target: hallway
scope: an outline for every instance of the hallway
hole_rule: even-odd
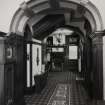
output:
[[[32,95],[26,95],[25,98],[26,105],[86,105],[89,99],[89,97],[82,84],[81,80],[78,79],[79,75],[75,73],[71,72],[50,72],[48,76],[48,80],[47,84],[44,89],[43,89],[41,93],[37,94],[36,93]],[[58,91],[58,95],[57,97],[57,93]]]
[[[0,19],[1,23],[0,28],[0,105],[105,105],[105,27],[104,4],[104,0],[99,1],[97,0],[16,0],[12,0],[10,4],[4,0],[1,4],[1,12],[3,12]],[[17,4],[17,1],[21,1],[21,3]]]

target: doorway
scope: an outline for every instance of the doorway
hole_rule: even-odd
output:
[[[84,78],[83,80],[86,80],[85,84],[89,85],[85,88],[89,88],[91,80],[94,85],[92,88],[94,91],[94,87],[99,85],[99,82],[97,83],[97,78],[95,77],[99,77],[98,80],[99,81],[102,81],[102,78],[100,78],[100,75],[96,75],[95,76],[93,71],[97,70],[96,74],[103,74],[101,73],[103,72],[99,73],[100,69],[102,70],[102,66],[99,62],[99,66],[95,67],[97,64],[98,60],[95,61],[95,63],[90,63],[91,57],[89,56],[88,58],[88,55],[96,55],[100,54],[99,59],[100,57],[102,62],[102,58],[101,56],[102,52],[97,52],[102,50],[97,50],[102,47],[97,46],[94,50],[93,47],[93,43],[95,43],[95,40],[100,41],[96,39],[93,38],[96,38],[92,36],[97,36],[95,32],[95,31],[100,30],[102,30],[102,23],[99,12],[96,8],[91,2],[84,4],[84,1],[79,3],[78,2],[77,0],[71,1],[62,1],[54,0],[54,2],[44,1],[41,2],[31,1],[28,3],[23,3],[23,5],[15,15],[11,24],[11,29],[10,27],[11,32],[16,32],[18,36],[19,35],[22,35],[22,37],[25,30],[24,30],[27,24],[29,25],[30,31],[31,40],[30,39],[29,42],[31,41],[31,45],[33,44],[33,39],[37,39],[38,40],[34,42],[40,43],[42,47],[42,58],[45,57],[42,60],[41,71],[49,71],[46,67],[47,63],[49,60],[51,56],[47,59],[46,48],[47,47],[43,39],[53,32],[56,29],[62,26],[66,26],[73,27],[74,30],[78,28],[81,32],[80,31],[81,35],[83,34],[78,42],[78,52],[77,50],[78,55],[78,59],[77,64],[80,66],[75,66],[80,73]],[[64,47],[65,54],[60,53],[60,52],[56,54],[50,54],[53,56],[57,56],[57,58],[54,57],[55,60],[61,61],[60,58],[65,59],[62,61],[63,63],[63,68],[65,67],[69,68],[70,67],[68,63],[69,62],[69,45],[67,46],[61,46],[63,47]],[[98,99],[102,98],[102,91],[103,83],[101,82],[101,88],[100,88],[99,87],[95,88],[94,94],[98,88],[99,88],[100,90],[99,94],[98,92],[95,98]],[[60,43],[64,41],[60,39],[57,37],[61,37],[61,35],[56,36],[58,47],[59,45],[61,47]],[[56,67],[60,68],[61,62],[60,63],[56,64]],[[50,66],[51,69],[52,67],[52,62],[53,60],[51,58]],[[38,65],[39,59],[36,57],[35,62],[36,60]],[[53,46],[51,45],[50,47],[56,47],[55,45]],[[36,48],[36,52],[40,52]],[[94,61],[95,57],[91,56],[94,58],[92,58]],[[71,75],[71,77],[76,77],[73,75]],[[55,48],[53,52],[56,52]],[[57,5],[53,5],[55,4],[56,1]],[[31,79],[33,78],[29,78],[32,83]],[[71,58],[76,54],[72,53],[74,54]],[[74,58],[73,60],[73,65],[74,63]],[[51,52],[52,52],[52,48],[51,48]],[[32,72],[31,75],[33,75]],[[30,57],[25,57],[28,58]],[[42,75],[41,78],[43,77]]]

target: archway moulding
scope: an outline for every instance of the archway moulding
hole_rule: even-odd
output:
[[[47,13],[47,11],[51,10],[52,7],[50,6],[49,1],[50,0],[34,0],[26,3],[24,3],[26,2],[22,3],[21,7],[17,10],[12,19],[10,27],[10,32],[16,33],[20,35],[23,35],[24,31],[24,29],[28,20],[29,20],[31,16],[26,15],[25,10],[31,9],[30,10],[35,14],[33,15],[37,15],[38,13],[42,14],[40,13],[46,10],[46,15]],[[84,15],[87,19],[90,22],[93,33],[94,31],[98,31],[103,30],[103,24],[101,16],[99,11],[90,1],[86,0],[59,0],[60,3],[58,4],[62,3],[62,6],[66,4],[65,3],[69,5],[70,4],[71,6],[71,3],[78,5],[80,5],[86,8],[87,11],[86,11]],[[39,11],[38,11],[35,12],[35,8],[37,8],[37,10],[38,10],[39,7]],[[68,8],[65,7],[65,12],[67,9],[69,10]],[[46,4],[47,2],[47,6]],[[73,7],[72,9],[74,9]],[[55,9],[54,11],[56,11]],[[43,15],[45,15],[44,13]],[[52,10],[53,12],[53,9]]]

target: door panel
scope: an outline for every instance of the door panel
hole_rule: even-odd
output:
[[[30,44],[27,44],[27,87],[30,87]]]
[[[33,44],[32,47],[32,85],[35,85],[34,78],[35,75],[37,75],[41,74],[41,70],[42,60],[42,54],[41,47],[42,46]]]

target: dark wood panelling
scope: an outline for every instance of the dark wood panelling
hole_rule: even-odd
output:
[[[4,105],[5,104],[4,101],[5,103],[4,98],[4,65],[0,65],[0,105]]]
[[[41,92],[45,86],[47,82],[48,73],[47,72],[43,73],[44,74],[34,76],[35,84],[36,82],[35,89],[36,93],[41,93]]]
[[[0,31],[0,37],[5,37],[6,35],[6,33]]]
[[[0,65],[0,105],[12,105],[14,102],[14,71],[13,67],[14,69],[14,64],[13,63],[9,63],[11,64]]]
[[[46,43],[43,43],[42,46],[42,64],[46,64],[47,60],[46,61],[47,54],[46,50],[47,46],[46,48]]]
[[[92,59],[93,59],[92,66],[93,72],[92,70],[92,75],[93,89],[93,97],[98,100],[104,99],[103,98],[103,43],[102,34],[100,33],[95,33],[95,34],[92,40],[92,56],[93,54]]]
[[[87,91],[91,99],[93,98],[93,89],[92,91],[93,85],[91,76],[92,70],[92,59],[93,61],[92,56],[92,41],[87,37],[88,38],[84,41],[86,42],[84,45],[83,55],[82,58],[82,68],[81,66],[82,70],[82,74],[85,80],[84,84],[85,88]]]
[[[13,104],[14,98],[14,63],[9,63],[11,64],[6,64],[4,70],[5,68],[4,75],[4,81],[5,85],[4,83],[4,88],[5,92],[4,90],[5,98],[6,105],[10,104],[9,105]]]
[[[56,15],[48,15],[42,19],[42,20],[37,23],[32,27],[34,32],[34,36],[33,37],[37,39],[41,40],[47,36],[55,30],[57,26],[58,27],[60,25],[64,24],[64,15],[60,14]]]
[[[9,41],[13,43],[11,44],[14,45],[14,50],[13,54],[14,52],[14,59],[15,57],[14,61],[15,59],[14,70],[14,104],[17,105],[24,105],[24,80],[23,75],[24,77],[23,66],[23,37],[18,35],[13,35],[15,34],[12,35],[9,37]]]
[[[0,105],[24,105],[24,92],[23,88],[24,84],[23,73],[23,38],[20,36],[13,34],[9,35],[11,36],[5,38],[5,39],[1,41],[3,43],[1,44],[0,45],[4,45],[1,47],[0,48],[2,48],[2,50],[0,50],[4,53],[0,53],[4,55],[0,55],[0,58],[1,56],[3,60],[0,63],[0,75],[3,75],[0,77],[0,81],[2,84],[2,86],[0,86],[1,90],[0,88],[0,97],[2,101],[0,101]]]
[[[49,0],[49,3],[53,9],[55,9],[59,8],[59,1],[57,0]]]
[[[71,44],[78,45],[79,43],[79,35],[75,33],[71,34],[73,35],[66,36],[66,44]]]

